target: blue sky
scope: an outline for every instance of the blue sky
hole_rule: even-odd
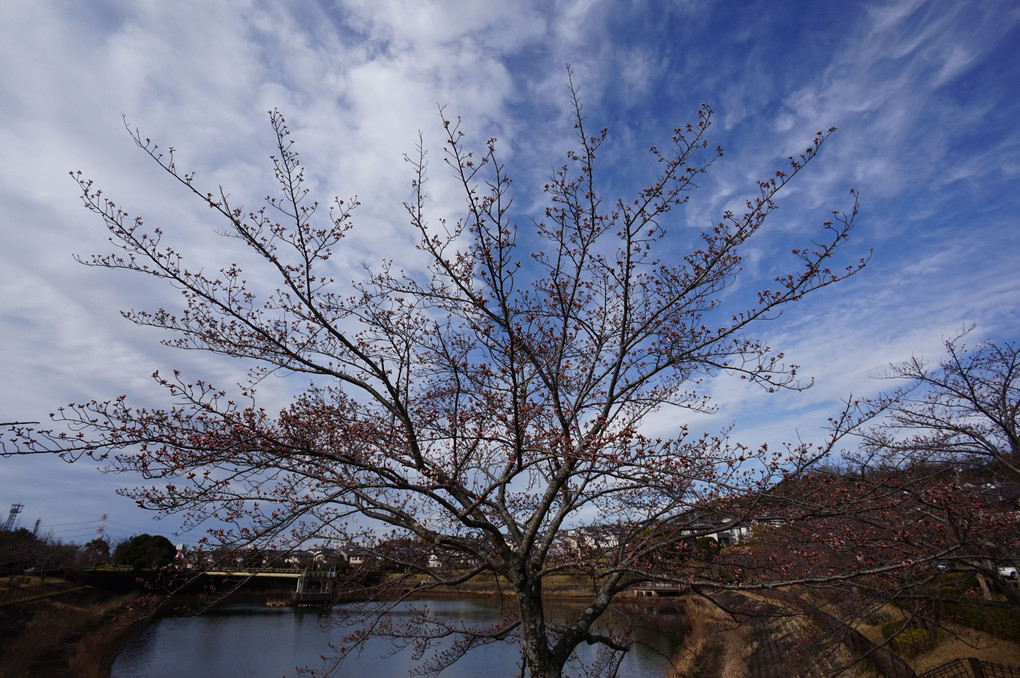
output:
[[[600,182],[609,194],[632,192],[649,169],[645,153],[709,101],[716,111],[711,141],[727,150],[687,209],[676,215],[676,247],[746,196],[819,128],[839,126],[817,162],[788,191],[768,233],[747,253],[748,284],[780,269],[789,244],[809,237],[828,210],[846,208],[850,186],[862,191],[862,210],[851,253],[875,252],[862,274],[811,299],[766,328],[766,338],[816,379],[809,392],[768,397],[729,379],[707,384],[721,411],[698,426],[736,425],[736,436],[749,444],[811,438],[847,394],[872,395],[888,384],[872,377],[913,354],[937,359],[941,339],[973,324],[973,338],[1020,338],[1020,123],[1020,6],[1011,1],[677,2],[570,0],[503,3],[364,0],[359,2],[71,1],[6,0],[0,9],[7,36],[0,46],[0,324],[0,420],[38,420],[63,403],[128,394],[142,402],[163,402],[147,375],[176,367],[222,384],[237,381],[244,368],[209,356],[175,353],[158,345],[159,336],[122,320],[119,309],[173,303],[173,295],[143,280],[77,265],[71,255],[104,251],[105,231],[81,206],[68,170],[84,170],[117,202],[170,233],[179,246],[210,266],[230,260],[229,242],[209,236],[208,211],[185,199],[129,141],[122,119],[178,154],[212,188],[219,184],[250,206],[270,190],[272,138],[265,111],[276,106],[287,116],[312,185],[323,196],[359,196],[358,229],[337,270],[385,258],[413,262],[415,244],[402,209],[411,177],[401,155],[414,149],[419,129],[434,152],[433,215],[456,215],[456,195],[439,171],[440,104],[480,141],[495,135],[525,205],[563,157],[570,141],[564,63],[572,64],[591,128],[610,128]],[[101,474],[91,465],[35,457],[0,460],[0,514],[16,501],[26,505],[20,521],[66,540],[87,541],[107,513],[110,536],[177,530],[174,517],[158,523],[113,491],[134,479]],[[297,384],[278,379],[260,391],[271,402],[283,403]],[[649,425],[667,433],[676,415],[664,414]]]

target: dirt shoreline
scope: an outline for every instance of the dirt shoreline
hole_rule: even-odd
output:
[[[96,670],[104,678],[110,676],[113,664],[126,647],[140,634],[147,628],[158,615],[150,613],[146,613],[136,618],[127,618],[118,623],[118,620],[111,620],[112,627],[107,632],[107,639],[103,643],[96,659]]]
[[[83,586],[69,591],[9,604],[0,608],[0,636],[3,640],[0,650],[0,675],[12,678],[44,676],[73,676],[80,678],[107,677],[113,662],[124,646],[148,624],[147,599],[135,593],[119,593]]]

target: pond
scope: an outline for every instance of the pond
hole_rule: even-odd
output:
[[[113,664],[112,678],[231,677],[263,678],[295,675],[298,667],[322,670],[321,655],[329,653],[329,642],[337,642],[352,627],[342,628],[325,622],[321,611],[311,608],[275,608],[253,603],[222,605],[195,617],[157,619],[129,644]],[[648,611],[648,621],[631,636],[638,642],[625,659],[619,675],[623,678],[646,678],[667,675],[668,659],[678,650],[683,631],[683,616],[675,611]],[[390,640],[378,638],[370,640],[360,653],[347,658],[334,675],[382,678],[407,675],[417,664],[410,649],[397,649]],[[444,678],[474,678],[478,676],[519,676],[520,652],[516,644],[496,643],[473,649],[440,676]],[[444,599],[398,604],[392,613],[396,619],[410,619],[410,606],[427,605],[431,613],[480,625],[499,619],[500,602],[486,599]],[[577,650],[586,662],[595,658],[594,650],[586,645]]]

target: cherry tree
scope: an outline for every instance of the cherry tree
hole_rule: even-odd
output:
[[[945,355],[934,367],[917,357],[893,367],[887,377],[907,383],[885,395],[875,404],[887,414],[879,425],[872,428],[865,440],[866,448],[884,457],[916,457],[921,454],[926,461],[987,468],[1002,480],[1020,482],[1020,347],[1010,342],[999,344],[986,341],[969,350],[959,337],[944,341]]]
[[[704,106],[691,124],[675,129],[666,145],[648,149],[656,177],[630,197],[608,197],[598,159],[607,131],[589,133],[576,88],[569,86],[577,144],[544,186],[545,203],[536,214],[520,211],[494,138],[471,151],[459,120],[443,116],[445,161],[462,191],[463,213],[443,220],[430,217],[428,158],[423,144],[409,161],[413,180],[406,211],[427,266],[401,269],[384,262],[347,285],[332,258],[354,225],[358,200],[334,200],[327,213],[311,198],[286,122],[276,110],[269,115],[277,145],[272,161],[280,192],[254,211],[242,209],[223,188],[209,192],[175,157],[135,131],[132,138],[173,180],[217,213],[221,230],[258,263],[254,268],[226,262],[216,276],[187,266],[186,255],[169,244],[174,230],[149,227],[113,202],[77,171],[85,206],[105,223],[116,250],[81,260],[87,265],[128,271],[162,281],[180,292],[181,307],[126,311],[129,320],[163,331],[170,345],[257,364],[253,380],[270,371],[309,377],[313,383],[275,416],[259,406],[254,385],[234,393],[178,373],[153,375],[175,405],[165,409],[133,406],[126,397],[67,406],[55,415],[56,428],[16,430],[18,450],[84,456],[145,479],[144,487],[124,491],[145,508],[215,523],[214,540],[267,545],[359,537],[367,548],[438,586],[454,586],[489,573],[515,597],[500,623],[481,629],[454,625],[433,635],[458,634],[457,651],[435,654],[427,668],[436,671],[476,644],[517,639],[529,676],[560,676],[584,643],[603,646],[609,673],[629,646],[628,637],[598,624],[621,593],[642,582],[728,587],[690,545],[696,538],[754,520],[768,502],[754,501],[825,453],[825,449],[754,450],[719,435],[694,435],[681,425],[666,438],[647,433],[648,415],[665,410],[710,411],[702,380],[728,375],[771,390],[804,388],[795,367],[760,337],[782,308],[860,271],[867,257],[839,262],[858,210],[855,194],[847,211],[829,211],[803,245],[786,253],[787,267],[748,298],[728,293],[742,274],[742,252],[762,234],[782,189],[812,161],[831,132],[819,132],[803,152],[755,186],[742,212],[725,211],[683,256],[659,256],[686,234],[681,208],[720,153],[706,142],[713,111]],[[547,614],[542,592],[551,578],[566,573],[586,583],[589,599],[567,621]],[[372,628],[430,643],[423,629]],[[245,281],[271,277],[279,288],[266,295]],[[430,567],[426,554],[442,552],[458,567]],[[402,540],[425,546],[417,551],[382,548]],[[834,432],[830,447],[846,433],[850,423]],[[341,654],[362,640],[352,636]]]
[[[892,366],[887,378],[906,382],[869,403],[876,415],[872,425],[859,431],[862,443],[855,458],[860,469],[914,468],[933,476],[940,476],[952,491],[949,497],[955,529],[967,526],[966,534],[956,534],[957,547],[943,556],[942,563],[955,563],[995,580],[1015,574],[1020,543],[1020,527],[1016,519],[1020,490],[1020,348],[1013,342],[996,343],[985,340],[970,348],[963,342],[966,333],[944,341],[945,355],[933,365],[918,357]],[[999,586],[1012,606],[1020,608],[1020,596],[1012,585]]]
[[[849,402],[845,414],[854,413],[851,426],[838,419],[832,423],[860,440],[856,448],[788,477],[754,499],[771,507],[772,520],[763,523],[752,545],[722,552],[715,564],[752,582],[797,581],[801,591],[809,587],[816,617],[821,603],[844,624],[823,641],[844,640],[853,634],[852,627],[892,602],[909,613],[904,624],[945,631],[943,621],[965,607],[1020,609],[1020,594],[1011,580],[1020,550],[1020,524],[1017,520],[1017,500],[1020,495],[1017,473],[1018,353],[1015,344],[984,342],[968,349],[960,336],[944,342],[946,353],[934,366],[917,357],[893,366],[887,376],[905,383],[873,399]]]

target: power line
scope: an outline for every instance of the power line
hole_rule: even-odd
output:
[[[66,523],[62,523],[48,524],[49,528],[60,527],[74,526],[85,525],[97,525],[96,521],[91,520],[89,521],[72,522]]]

